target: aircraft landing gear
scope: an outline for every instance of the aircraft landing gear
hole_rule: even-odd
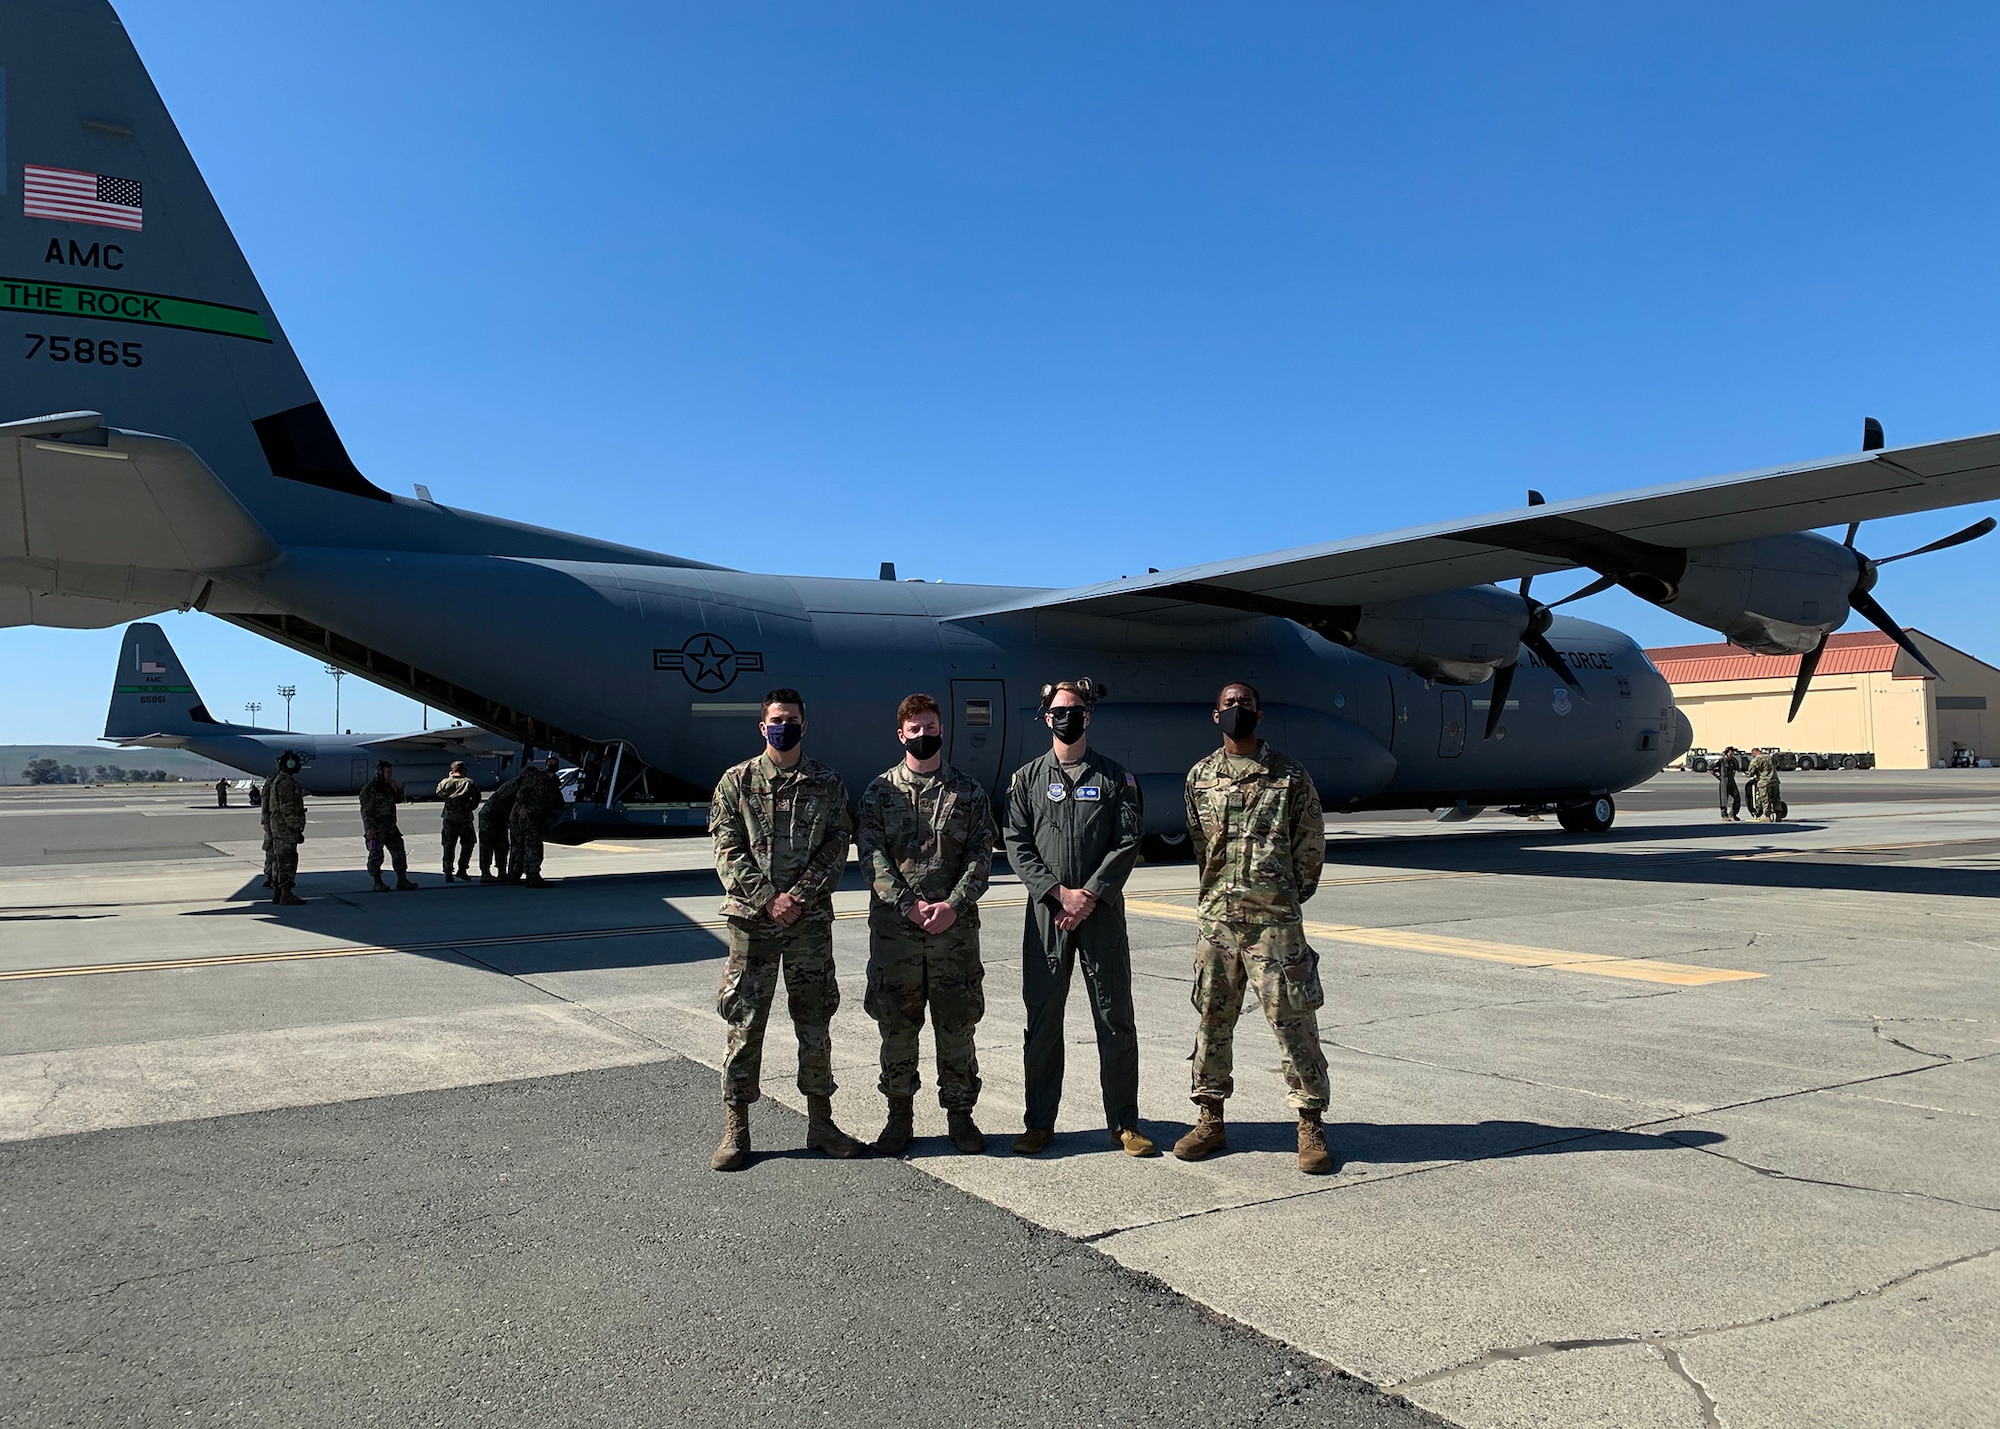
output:
[[[1611,829],[1616,813],[1615,803],[1609,795],[1603,795],[1584,803],[1559,806],[1557,813],[1560,824],[1566,831],[1582,833],[1603,833]]]
[[[1141,852],[1145,862],[1151,864],[1188,862],[1192,856],[1192,843],[1187,833],[1147,835],[1142,839]]]

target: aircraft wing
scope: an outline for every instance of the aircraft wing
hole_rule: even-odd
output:
[[[413,732],[358,742],[362,746],[388,755],[400,752],[414,754],[453,750],[477,752],[513,747],[481,727],[461,725],[439,730]]]
[[[1422,526],[1395,532],[1034,594],[1023,600],[964,612],[957,621],[1014,612],[1067,610],[1175,625],[1239,618],[1241,610],[1283,614],[1286,604],[1317,608],[1360,605],[1588,565],[1593,543],[1611,535],[1672,547],[1712,545],[2000,498],[2000,432],[1962,439],[1864,453]]]

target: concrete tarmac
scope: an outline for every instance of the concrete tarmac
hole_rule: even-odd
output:
[[[1229,1154],[1198,1164],[1124,1158],[1105,1140],[1086,1008],[1070,1010],[1070,1092],[1052,1152],[1030,1162],[1004,1154],[1020,1116],[1019,884],[998,875],[987,906],[986,1156],[956,1156],[920,1097],[920,1140],[903,1164],[799,1158],[789,1024],[774,1014],[756,1136],[779,1153],[732,1178],[705,1170],[719,1122],[716,889],[702,841],[551,849],[552,891],[440,884],[434,805],[406,812],[419,893],[369,894],[351,800],[314,800],[299,910],[258,903],[255,816],[178,792],[8,791],[0,795],[0,1114],[9,1422],[345,1422],[374,1417],[759,1419],[1141,1422],[1151,1418],[1407,1423],[1426,1411],[1463,1426],[1986,1426],[2000,1420],[1999,982],[2000,777],[1988,770],[1788,776],[1789,824],[1718,823],[1706,778],[1669,772],[1626,798],[1617,828],[1596,839],[1491,814],[1466,824],[1334,816],[1328,877],[1307,912],[1330,1000],[1320,1022],[1335,1085],[1333,1178],[1299,1175],[1272,1041],[1253,1006],[1240,1028]],[[1131,886],[1144,1123],[1164,1147],[1189,1120],[1191,874],[1145,866]],[[861,1011],[865,895],[852,871],[836,901],[838,1114],[859,1135],[879,1127],[874,1030]],[[724,1398],[712,1380],[756,1343],[783,1345]],[[950,1400],[954,1372],[981,1385],[976,1411]],[[1072,1335],[1029,1335],[1043,1309]],[[825,1302],[823,1337],[794,1300]]]

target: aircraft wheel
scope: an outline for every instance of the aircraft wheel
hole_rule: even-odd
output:
[[[1586,803],[1561,806],[1557,811],[1560,824],[1566,831],[1584,833],[1603,833],[1611,828],[1615,818],[1615,802],[1607,795],[1598,797]]]
[[[1192,855],[1192,843],[1187,833],[1171,834],[1148,835],[1142,841],[1141,853],[1146,863],[1183,863],[1189,861]]]

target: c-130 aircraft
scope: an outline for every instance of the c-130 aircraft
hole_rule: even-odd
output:
[[[1908,645],[1871,593],[1878,566],[1855,547],[1858,522],[2000,497],[2000,434],[1889,450],[1872,429],[1861,453],[1056,590],[762,575],[507,521],[381,490],[350,459],[113,10],[101,0],[7,0],[0,49],[9,88],[0,236],[0,350],[13,353],[0,422],[0,623],[98,628],[171,609],[203,611],[355,672],[525,745],[557,750],[583,768],[577,808],[556,838],[702,824],[701,803],[721,769],[750,753],[763,689],[788,684],[806,695],[814,752],[856,787],[892,759],[891,712],[903,692],[928,689],[945,705],[949,760],[993,789],[1043,744],[1036,691],[1048,679],[1087,674],[1109,687],[1091,737],[1141,777],[1149,834],[1181,835],[1183,771],[1216,741],[1208,713],[1224,680],[1254,681],[1266,695],[1264,734],[1307,766],[1327,808],[1554,809],[1571,830],[1608,829],[1617,795],[1681,755],[1692,735],[1664,679],[1621,631],[1556,613],[1529,593],[1534,576],[1584,568],[1613,583],[1756,651],[1807,655],[1799,699],[1827,635],[1856,610]],[[497,617],[517,637],[500,646],[457,636]],[[1985,534],[1991,518],[1925,550]],[[1843,543],[1810,531],[1852,522]]]

